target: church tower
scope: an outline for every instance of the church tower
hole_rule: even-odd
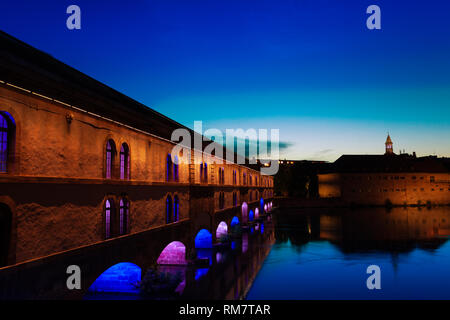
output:
[[[391,139],[389,134],[388,134],[385,144],[385,154],[393,154],[393,143]]]

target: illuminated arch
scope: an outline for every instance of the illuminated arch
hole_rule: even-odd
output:
[[[216,231],[216,238],[219,239],[223,236],[226,236],[228,233],[228,228],[227,224],[223,221],[221,222],[220,222]]]
[[[245,223],[248,221],[248,204],[245,202],[244,201],[241,207],[242,217],[242,222]]]
[[[123,293],[138,293],[139,291],[136,285],[138,283],[141,281],[141,276],[142,272],[140,267],[132,263],[127,262],[123,262],[115,265],[111,267],[102,273],[89,288],[88,292]]]
[[[161,253],[157,260],[157,264],[162,265],[187,265],[186,256],[186,249],[185,245],[181,242],[177,241],[173,241],[166,246]]]
[[[234,216],[231,221],[230,226],[233,227],[236,225],[239,225],[240,221],[239,223],[239,218],[236,216]]]
[[[254,219],[254,214],[253,210],[250,210],[249,213],[249,221],[253,221]]]
[[[258,219],[259,217],[259,208],[255,208],[255,219]]]
[[[209,231],[205,229],[201,229],[197,234],[195,238],[195,248],[198,249],[208,249],[212,248],[212,235]]]

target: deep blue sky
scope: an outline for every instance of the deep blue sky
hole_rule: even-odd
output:
[[[382,153],[387,130],[391,134],[395,150],[415,151],[420,155],[434,154],[450,156],[450,1],[442,0],[415,1],[345,0],[208,0],[154,1],[150,0],[122,1],[44,1],[16,0],[0,3],[0,29],[26,42],[127,95],[190,127],[194,120],[202,120],[205,127],[232,128],[280,128],[281,140],[291,145],[281,153],[282,158],[334,160],[343,153]],[[66,28],[66,8],[71,4],[79,4],[82,14],[81,30],[71,31]],[[367,30],[366,25],[366,7],[376,3],[381,9],[381,30]]]

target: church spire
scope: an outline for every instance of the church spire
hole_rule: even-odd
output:
[[[389,132],[385,143],[385,154],[393,154],[393,143],[390,137]]]

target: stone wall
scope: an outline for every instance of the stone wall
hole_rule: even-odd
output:
[[[172,150],[174,143],[156,136],[45,98],[0,84],[0,110],[11,114],[16,124],[14,150],[8,172],[0,174],[0,203],[7,205],[12,212],[11,241],[8,257],[8,265],[87,245],[104,240],[104,206],[106,199],[112,199],[116,209],[115,222],[117,226],[119,199],[123,196],[129,200],[130,206],[128,233],[134,233],[164,225],[166,221],[165,209],[167,196],[178,196],[180,201],[180,219],[199,219],[198,226],[203,225],[212,231],[213,215],[218,209],[218,192],[223,191],[225,195],[225,208],[232,208],[232,192],[238,192],[238,205],[247,200],[238,190],[248,188],[242,179],[244,172],[258,178],[258,186],[252,186],[254,190],[258,189],[261,194],[269,194],[268,190],[273,186],[272,177],[261,177],[258,171],[232,163],[215,164],[210,155],[204,159],[208,164],[208,182],[200,181],[200,164],[191,165],[180,154],[179,181],[166,182],[166,157]],[[130,150],[130,180],[118,180],[119,154],[121,143],[126,143]],[[115,172],[113,179],[105,179],[106,145],[108,139],[113,139],[116,145]],[[218,167],[225,167],[225,184],[218,184]],[[233,183],[233,170],[237,170],[237,184]],[[184,148],[183,154],[190,151]]]

